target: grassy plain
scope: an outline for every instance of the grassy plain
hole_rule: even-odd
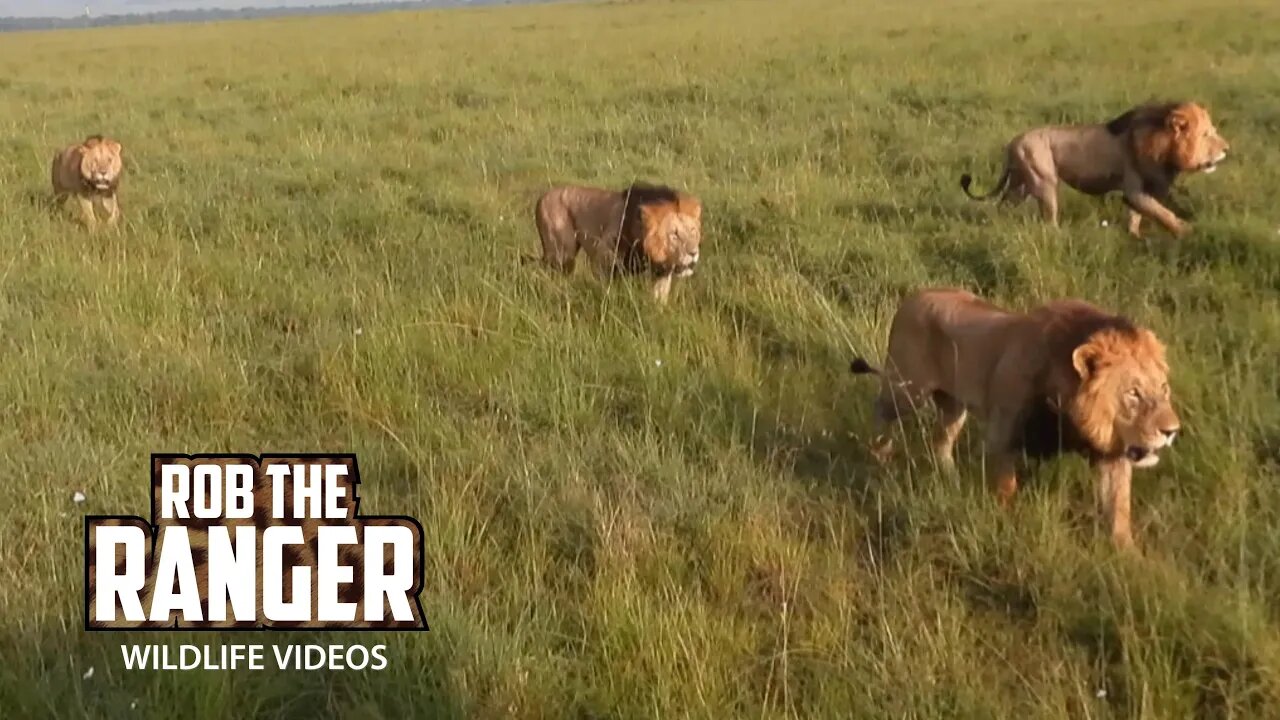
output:
[[[1275,2],[965,0],[884,2],[700,0],[546,6],[12,35],[0,37],[0,486],[0,714],[9,717],[360,718],[447,717],[1262,718],[1280,714],[1280,52]],[[427,635],[385,637],[391,666],[382,673],[126,673],[118,645],[151,638],[81,632],[82,514],[144,514],[149,452],[358,452],[365,511],[415,515],[427,530]],[[863,453],[874,383],[847,375],[851,355],[882,352],[891,310],[903,292],[924,284],[959,284],[1014,306],[1071,294],[1128,312],[1168,340],[1186,437],[1134,486],[1140,558],[1117,558],[1094,525],[1086,464],[1069,458],[1036,467],[1015,510],[1001,514],[984,492],[977,432],[966,433],[959,482],[940,478],[921,449],[883,473]],[[1062,230],[1042,228],[1029,205],[1012,213],[967,202],[955,182],[968,169],[989,187],[1003,141],[1033,123],[1097,120],[1157,95],[1201,98],[1235,150],[1219,173],[1184,183],[1197,230],[1185,242],[1140,245],[1119,232],[1123,208],[1065,192]],[[701,194],[707,207],[703,266],[660,312],[641,283],[556,278],[519,262],[537,246],[530,210],[539,189],[561,180],[620,186],[636,178],[670,181]],[[47,163],[55,147],[97,130],[119,136],[129,153],[122,233],[91,236],[47,208]],[[267,634],[214,637],[215,642],[333,641]],[[164,642],[210,642],[208,635],[173,635]]]

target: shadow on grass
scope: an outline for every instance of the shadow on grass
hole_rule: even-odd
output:
[[[847,382],[848,352],[842,345],[816,344],[787,336],[775,322],[745,307],[729,305],[722,309],[725,321],[741,329],[745,336],[759,338],[761,360],[785,373],[789,366],[814,363],[831,368],[838,375],[830,391],[848,392],[848,402],[856,407],[850,411],[818,416],[816,421],[793,422],[781,397],[760,402],[751,388],[730,384],[708,390],[719,395],[719,412],[725,416],[718,425],[733,428],[737,442],[748,448],[756,461],[796,480],[825,501],[850,505],[867,523],[867,532],[858,545],[870,553],[869,561],[882,564],[907,543],[912,528],[905,507],[900,504],[901,493],[882,493],[880,485],[886,471],[870,455],[866,440],[855,431],[865,426],[861,413],[869,413],[876,386],[872,382],[860,390]]]

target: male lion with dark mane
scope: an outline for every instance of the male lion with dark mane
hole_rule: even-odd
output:
[[[1097,495],[1114,544],[1125,549],[1134,545],[1130,524],[1130,490],[1132,467],[1154,467],[1162,450],[1172,444],[1181,427],[1171,402],[1164,347],[1151,331],[1080,300],[1056,300],[1022,314],[1003,310],[961,289],[928,289],[905,298],[893,319],[884,366],[878,371],[860,357],[851,363],[854,374],[875,373],[881,376],[881,390],[874,406],[877,437],[873,449],[882,462],[892,454],[892,440],[886,428],[931,399],[939,412],[932,444],[941,468],[954,470],[953,446],[970,410],[986,422],[985,447],[993,486],[1002,504],[1011,501],[1017,489],[1015,458],[1020,453],[1043,457],[1065,451],[1088,456],[1098,476]]]
[[[536,205],[535,214],[543,251],[542,259],[548,266],[567,273],[572,272],[578,252],[583,250],[601,277],[648,272],[654,277],[653,294],[660,304],[667,301],[674,278],[692,276],[700,256],[702,204],[697,197],[666,187],[637,183],[621,191],[578,186],[557,186],[541,196]]]
[[[970,193],[971,175],[961,175],[961,187],[969,197],[982,200],[998,196],[1004,203],[1017,204],[1029,195],[1037,199],[1043,218],[1056,227],[1058,214],[1057,188],[1059,180],[1084,193],[1097,196],[1120,190],[1129,209],[1128,231],[1137,238],[1143,216],[1153,219],[1176,237],[1183,237],[1191,228],[1171,209],[1170,190],[1179,173],[1213,172],[1226,155],[1230,145],[1218,133],[1207,111],[1194,101],[1139,105],[1107,123],[1040,127],[1016,136],[1005,148],[1005,169],[995,188],[984,197]]]
[[[57,153],[52,161],[51,176],[55,202],[60,206],[68,196],[75,195],[84,221],[91,228],[95,227],[97,222],[95,206],[100,204],[108,214],[107,225],[113,225],[119,220],[120,212],[116,194],[123,170],[122,147],[119,142],[99,135],[92,135],[80,143],[68,146]]]

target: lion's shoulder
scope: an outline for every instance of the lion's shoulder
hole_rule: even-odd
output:
[[[1163,126],[1169,116],[1175,109],[1184,104],[1180,101],[1152,101],[1133,107],[1104,124],[1110,134],[1117,136],[1127,135],[1139,129]]]
[[[1044,304],[1029,313],[1033,325],[1040,329],[1053,351],[1049,354],[1056,361],[1069,360],[1071,352],[1089,340],[1106,340],[1105,348],[1107,352],[1117,354],[1130,353],[1149,344],[1148,336],[1139,325],[1126,316],[1110,312],[1083,300],[1072,298],[1066,298]]]

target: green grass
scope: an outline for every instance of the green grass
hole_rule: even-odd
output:
[[[401,717],[1265,718],[1280,708],[1280,74],[1276,2],[962,0],[886,2],[701,0],[551,6],[16,35],[0,40],[0,490],[0,713],[7,717]],[[337,636],[336,642],[387,642],[390,667],[382,673],[125,673],[117,646],[157,637],[82,632],[82,515],[145,513],[149,452],[357,452],[365,512],[413,514],[426,529],[426,635]],[[1001,513],[983,488],[978,431],[965,433],[959,481],[939,477],[920,444],[886,472],[865,455],[874,383],[848,376],[851,355],[882,352],[891,311],[903,292],[924,284],[959,284],[1016,307],[1071,294],[1129,313],[1167,340],[1186,439],[1134,484],[1139,558],[1117,557],[1095,524],[1087,464],[1070,457],[1033,468],[1017,508]],[[1124,209],[1063,190],[1063,228],[1043,228],[1030,205],[1009,213],[966,201],[955,182],[965,170],[989,187],[1005,140],[1035,123],[1104,120],[1133,103],[1165,95],[1207,102],[1234,153],[1220,172],[1183,183],[1196,230],[1185,242],[1133,243],[1119,229]],[[642,283],[557,278],[519,261],[537,248],[531,205],[541,189],[561,180],[620,186],[636,178],[671,182],[701,195],[706,207],[703,265],[658,312]],[[127,153],[123,232],[92,236],[47,208],[47,164],[55,147],[100,130],[121,138]],[[334,635],[163,635],[163,642],[333,642]]]

